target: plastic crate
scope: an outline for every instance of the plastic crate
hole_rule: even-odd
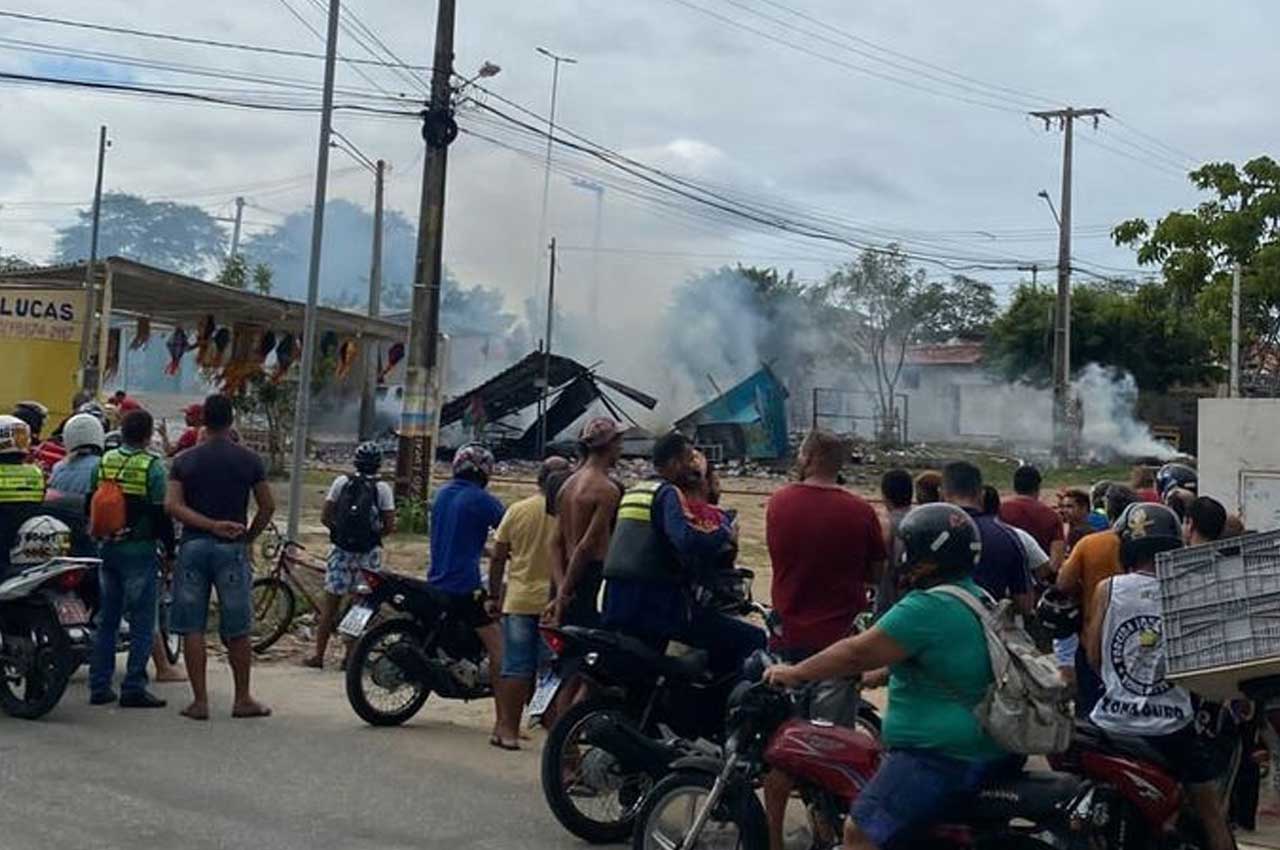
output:
[[[1171,677],[1206,669],[1280,658],[1280,529],[1158,554],[1156,562],[1160,593],[1167,672]]]

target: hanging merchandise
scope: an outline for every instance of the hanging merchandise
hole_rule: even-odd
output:
[[[258,341],[256,352],[257,361],[259,364],[264,363],[269,355],[275,350],[277,343],[277,338],[273,331],[267,330],[262,335]]]
[[[330,330],[325,332],[321,335],[319,350],[321,358],[329,358],[335,356],[339,343],[339,338],[335,331]]]
[[[276,366],[272,374],[272,381],[276,383],[281,381],[292,365],[298,354],[298,346],[293,335],[285,332],[281,337],[275,349],[276,361]]]
[[[136,327],[132,341],[130,345],[130,350],[140,350],[146,348],[149,344],[151,333],[151,322],[149,318],[140,316],[137,320]]]
[[[230,329],[224,326],[219,328],[214,332],[206,359],[207,368],[214,369],[221,368],[226,359],[231,344],[232,336]]]
[[[337,366],[334,375],[340,380],[345,380],[349,375],[357,357],[359,347],[353,338],[346,338],[339,343],[337,354]]]
[[[178,373],[182,358],[191,347],[185,330],[179,325],[175,329],[166,343],[166,347],[171,359],[165,370],[166,374],[172,376]]]
[[[107,351],[103,377],[104,380],[109,380],[115,376],[119,369],[122,329],[117,327],[108,331]]]
[[[212,339],[216,329],[216,322],[213,315],[209,314],[200,323],[195,344],[197,350],[196,361],[201,368],[210,368],[209,359],[212,353],[211,346]]]
[[[391,346],[388,352],[386,366],[379,369],[378,383],[383,383],[388,375],[399,363],[403,359],[405,352],[405,347],[403,343],[397,342]]]

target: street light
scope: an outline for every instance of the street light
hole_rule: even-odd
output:
[[[553,75],[548,122],[546,154],[544,172],[544,181],[537,247],[539,262],[535,262],[533,278],[534,282],[535,304],[540,287],[541,275],[540,261],[543,249],[547,243],[547,223],[549,196],[549,186],[553,148],[556,111],[558,94],[558,77],[561,64],[577,64],[577,59],[556,54],[545,48],[540,46],[535,48],[538,53],[553,61]]]
[[[573,186],[595,195],[595,219],[593,231],[592,256],[592,286],[589,302],[589,311],[593,330],[598,334],[599,328],[600,254],[601,250],[604,186],[596,182],[580,178],[573,178],[572,182]]]
[[[1038,196],[1044,200],[1048,206],[1054,218],[1055,222],[1060,230],[1062,225],[1061,220],[1057,211],[1048,192],[1042,189],[1038,192]]]

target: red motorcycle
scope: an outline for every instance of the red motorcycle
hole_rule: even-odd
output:
[[[742,850],[768,850],[766,816],[755,792],[764,773],[775,768],[791,776],[809,814],[813,848],[837,846],[842,835],[845,813],[878,768],[883,754],[879,742],[866,732],[798,718],[796,697],[761,683],[764,662],[748,667],[748,681],[738,686],[730,698],[724,758],[698,756],[677,760],[672,772],[654,786],[641,805],[633,838],[633,850],[693,850],[697,848],[738,848]],[[1022,773],[986,785],[944,822],[925,829],[906,846],[922,848],[984,848],[988,850],[1046,850],[1071,845],[1072,838],[1065,813],[1080,794],[1080,777],[1040,772]]]

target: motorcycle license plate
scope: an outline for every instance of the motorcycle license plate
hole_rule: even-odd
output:
[[[54,603],[60,624],[67,626],[77,626],[87,624],[90,619],[88,611],[83,601],[74,595],[63,595],[55,598]]]
[[[351,608],[340,623],[338,631],[342,634],[353,638],[360,637],[363,633],[374,612],[373,608],[366,605],[356,605]]]
[[[540,673],[534,694],[529,704],[528,713],[531,718],[537,718],[544,714],[551,704],[555,697],[561,684],[561,679],[557,673],[548,670]]]

